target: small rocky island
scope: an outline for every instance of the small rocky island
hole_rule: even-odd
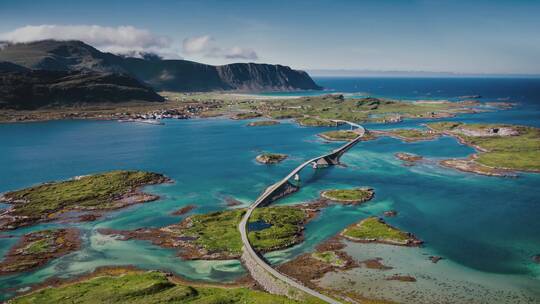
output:
[[[335,131],[329,131],[318,134],[318,136],[326,140],[331,141],[349,141],[355,139],[359,136],[359,134],[353,131],[347,130],[339,130]]]
[[[368,187],[361,187],[363,188],[347,189],[336,189],[326,190],[321,192],[321,197],[332,201],[341,203],[346,204],[350,204],[354,205],[363,203],[368,201],[373,198],[375,193],[373,189]]]
[[[42,230],[25,234],[8,252],[4,258],[0,263],[0,275],[4,275],[14,273],[26,271],[43,265],[51,260],[62,256],[79,249],[81,242],[78,229],[60,229]]]
[[[15,191],[4,193],[0,198],[0,202],[11,204],[10,208],[6,209],[0,216],[0,230],[13,229],[38,223],[50,221],[61,218],[66,219],[65,215],[74,216],[78,219],[92,213],[98,217],[100,212],[108,211],[121,208],[135,204],[158,200],[158,196],[146,193],[140,191],[141,187],[148,185],[170,182],[170,179],[161,174],[139,171],[112,171],[110,172],[79,177],[64,181],[47,183]]]
[[[398,152],[399,153],[395,153],[395,157],[398,159],[403,161],[405,166],[412,166],[419,161],[423,160],[423,157],[419,155],[413,154],[412,153]]]
[[[387,224],[383,219],[376,217],[370,217],[348,227],[342,231],[340,235],[351,241],[360,242],[365,242],[367,243],[372,242],[403,246],[418,246],[422,244],[422,241],[416,238],[413,234],[401,231],[398,229]]]
[[[234,209],[204,214],[193,215],[186,218],[179,223],[160,228],[145,228],[129,231],[102,229],[101,233],[111,235],[118,235],[124,240],[132,239],[147,240],[158,246],[177,249],[181,258],[191,260],[196,259],[215,260],[239,258],[242,252],[242,244],[240,234],[238,230],[238,225],[245,212],[245,209]],[[299,206],[283,206],[260,208],[255,209],[248,224],[250,242],[257,251],[266,252],[283,249],[299,243],[303,240],[303,233],[304,225],[315,216],[318,209],[313,209],[313,206],[297,205]]]
[[[289,156],[285,154],[269,153],[264,153],[262,154],[261,154],[256,157],[256,161],[263,164],[276,164],[281,162],[286,159]]]

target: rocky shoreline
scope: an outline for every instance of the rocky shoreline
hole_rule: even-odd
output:
[[[478,163],[474,161],[475,157],[474,155],[466,159],[449,159],[440,161],[439,164],[444,167],[455,169],[462,172],[471,173],[488,176],[507,177],[517,177],[517,174],[511,171],[487,166]]]
[[[339,236],[335,236],[318,245],[313,253],[305,253],[290,261],[280,265],[277,268],[279,271],[300,281],[305,285],[314,289],[319,289],[315,282],[315,281],[321,278],[327,273],[332,272],[343,271],[359,267],[359,264],[350,256],[342,250],[346,247]],[[342,262],[341,266],[336,266],[336,264],[326,262],[320,259],[314,257],[314,253],[325,253],[328,252],[333,252]]]
[[[0,263],[0,275],[4,275],[26,271],[42,266],[52,260],[77,250],[80,248],[81,244],[80,234],[78,230],[73,228],[63,229],[43,230],[25,234],[8,252]]]

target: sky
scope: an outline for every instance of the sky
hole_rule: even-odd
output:
[[[317,70],[425,71],[436,72],[509,74],[540,74],[540,0],[510,0],[506,1],[488,0],[449,1],[441,0],[365,0],[253,1],[203,1],[131,1],[99,0],[88,1],[26,0],[0,0],[0,40],[20,42],[50,38],[83,40],[101,50],[138,56],[145,52],[154,52],[165,58],[180,58],[211,64],[224,64],[234,62],[278,63],[300,69]]]

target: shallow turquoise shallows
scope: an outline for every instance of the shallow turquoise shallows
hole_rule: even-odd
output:
[[[198,206],[192,213],[204,213],[228,208],[224,199],[231,197],[249,205],[265,187],[277,181],[304,160],[336,148],[340,143],[326,143],[315,134],[331,128],[305,128],[288,121],[269,127],[246,127],[247,121],[234,121],[227,119],[166,120],[164,126],[104,121],[61,121],[0,125],[0,193],[48,181],[68,179],[75,176],[119,169],[131,169],[161,172],[175,180],[174,184],[149,187],[145,190],[162,196],[161,200],[113,212],[95,222],[69,224],[83,229],[84,247],[79,251],[58,259],[35,271],[0,278],[0,293],[5,300],[13,291],[54,276],[67,277],[89,272],[100,266],[113,265],[135,265],[142,268],[172,271],[189,279],[213,281],[231,281],[246,273],[238,261],[184,261],[177,257],[175,251],[160,248],[143,241],[121,241],[97,233],[98,228],[131,229],[142,227],[160,227],[180,221],[183,217],[170,215],[172,211],[190,204]],[[485,177],[442,168],[437,165],[437,160],[454,157],[464,157],[475,151],[447,136],[433,141],[405,143],[387,137],[359,143],[342,158],[346,166],[316,170],[307,167],[301,174],[302,189],[297,193],[282,200],[278,204],[291,204],[316,199],[323,189],[368,186],[375,188],[375,199],[361,206],[331,205],[307,226],[305,243],[267,256],[272,262],[280,263],[312,249],[320,242],[360,219],[392,209],[399,211],[399,216],[387,220],[391,224],[413,233],[426,242],[423,252],[427,255],[440,255],[465,268],[481,272],[518,275],[534,281],[540,279],[540,267],[532,262],[531,256],[540,253],[540,201],[538,197],[540,174],[520,174],[519,178]],[[538,105],[528,97],[514,96],[522,103],[514,110],[463,116],[452,120],[477,121],[494,121],[539,125]],[[51,223],[0,233],[13,238],[0,237],[0,253],[5,254],[18,237],[27,232],[59,225]],[[253,159],[263,151],[289,154],[289,158],[280,164],[271,166],[259,164]],[[405,167],[393,155],[397,152],[410,152],[425,156],[429,161],[413,167]],[[390,127],[418,127],[422,121],[406,121]],[[488,94],[471,89],[463,94]],[[321,79],[326,86],[339,80]],[[363,91],[358,86],[349,88],[349,92]],[[383,125],[367,125],[368,128],[388,128]],[[457,93],[441,96],[446,98],[457,97]],[[504,91],[499,97],[509,97]]]

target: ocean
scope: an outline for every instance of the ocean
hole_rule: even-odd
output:
[[[302,172],[302,187],[300,191],[282,200],[278,204],[292,204],[316,199],[323,189],[367,186],[375,188],[375,199],[360,206],[331,205],[307,225],[305,242],[292,248],[268,254],[267,258],[274,263],[281,263],[313,249],[320,242],[334,235],[347,226],[364,218],[391,209],[398,210],[398,216],[387,220],[391,224],[416,235],[426,243],[422,248],[398,248],[394,246],[349,244],[346,251],[359,260],[378,256],[392,265],[394,272],[414,274],[418,281],[412,284],[385,281],[380,273],[362,269],[326,276],[320,281],[325,287],[345,286],[347,278],[356,282],[351,288],[366,295],[422,303],[434,295],[442,304],[447,299],[465,303],[470,298],[481,304],[499,296],[500,303],[539,303],[540,297],[540,265],[533,262],[531,256],[540,253],[540,201],[538,197],[540,174],[523,173],[517,178],[486,177],[454,171],[437,166],[437,159],[464,157],[474,152],[472,148],[459,144],[454,138],[443,137],[433,141],[406,143],[388,137],[360,143],[341,158],[347,167],[333,167],[320,171],[306,170]],[[171,215],[172,211],[191,204],[198,205],[193,212],[200,213],[226,209],[225,198],[232,197],[248,206],[265,187],[279,180],[302,161],[337,147],[340,143],[326,143],[316,135],[329,128],[305,128],[288,121],[272,127],[247,128],[247,122],[216,118],[212,119],[167,120],[164,126],[119,123],[114,121],[56,121],[0,125],[0,192],[27,187],[38,183],[116,169],[133,169],[161,172],[175,180],[174,184],[147,187],[146,191],[163,196],[161,200],[113,212],[94,222],[69,224],[83,230],[84,245],[81,250],[58,259],[34,271],[0,278],[0,294],[8,298],[13,291],[54,276],[70,277],[90,272],[101,265],[134,265],[141,268],[171,271],[189,279],[221,282],[234,280],[246,272],[238,261],[182,261],[174,251],[160,248],[143,241],[121,241],[97,233],[98,228],[133,229],[144,227],[159,227],[178,222],[183,218]],[[314,79],[326,89],[320,92],[269,93],[264,95],[310,95],[342,92],[347,96],[373,96],[404,100],[432,99],[459,100],[463,96],[480,95],[479,101],[505,101],[517,103],[512,110],[461,115],[450,120],[470,122],[494,122],[540,126],[540,78],[320,78]],[[0,233],[13,238],[0,238],[0,253],[4,255],[23,233],[60,225],[48,223]],[[253,159],[263,151],[289,154],[288,160],[274,166],[260,165]],[[397,152],[408,152],[422,155],[431,161],[413,167],[404,167],[393,155]],[[392,125],[366,124],[367,129],[414,127],[429,120],[406,120]],[[445,259],[434,265],[427,259],[431,255],[441,256]]]

